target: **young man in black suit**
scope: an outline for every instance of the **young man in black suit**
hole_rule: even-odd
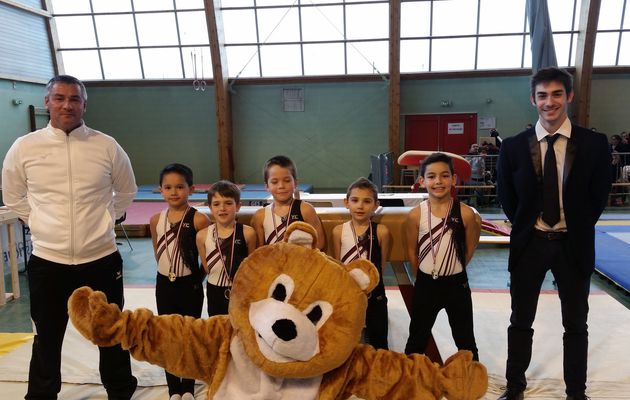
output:
[[[531,79],[531,103],[537,110],[539,119],[535,126],[503,141],[500,153],[498,169],[498,194],[504,211],[512,224],[509,260],[511,304],[512,311],[508,331],[508,354],[506,370],[507,389],[498,400],[522,400],[527,383],[525,374],[531,359],[533,331],[532,326],[535,316],[540,289],[547,270],[551,269],[558,287],[564,330],[564,376],[567,400],[585,399],[588,343],[587,319],[590,282],[595,260],[594,227],[606,204],[611,186],[610,169],[611,159],[606,136],[572,124],[568,118],[567,109],[573,98],[572,77],[566,71],[556,68],[546,68],[538,71]]]

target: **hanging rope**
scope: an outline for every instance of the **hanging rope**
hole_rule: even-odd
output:
[[[230,92],[234,92],[233,87],[234,83],[239,79],[241,75],[254,58],[259,52],[260,45],[266,44],[269,39],[291,10],[296,7],[298,0],[294,0],[294,1],[267,36],[261,44],[257,46],[256,51],[252,54],[243,67],[229,85]],[[373,61],[369,60],[367,56],[360,51],[354,43],[350,42],[345,42],[348,44],[370,65],[374,73],[380,76],[384,81],[388,81],[386,75],[380,72]],[[345,39],[343,31],[338,27],[328,17],[312,0],[309,0],[316,10],[320,13],[330,26],[338,32],[341,37]]]

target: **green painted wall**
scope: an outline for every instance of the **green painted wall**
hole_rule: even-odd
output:
[[[147,87],[88,87],[88,109],[85,120],[87,124],[116,138],[130,156],[138,184],[153,184],[158,182],[159,172],[166,164],[174,162],[184,163],[193,169],[196,182],[201,183],[215,182],[219,177],[214,93],[210,88],[204,92],[193,90],[190,85],[182,86]]]
[[[0,80],[0,156],[4,156],[16,138],[29,132],[30,128],[28,106],[31,104],[42,108],[44,104],[44,85]],[[13,104],[13,99],[22,101],[22,104],[18,105]]]
[[[478,119],[482,117],[496,117],[496,127],[503,137],[510,136],[523,130],[526,124],[538,120],[536,111],[529,101],[529,88],[528,77],[493,77],[485,78],[445,79],[406,81],[401,82],[401,114],[454,113],[477,113]],[[441,100],[449,100],[453,103],[452,107],[440,107]],[[488,136],[488,130],[477,129],[478,137]],[[404,139],[404,124],[400,131]]]
[[[341,190],[358,176],[367,176],[370,172],[370,154],[386,153],[388,144],[388,89],[385,81],[336,83],[267,85],[235,85],[232,100],[234,131],[235,176],[238,182],[262,182],[262,164],[269,156],[285,153],[297,163],[300,181],[314,184],[316,190]],[[166,163],[178,161],[190,165],[195,172],[195,181],[202,183],[213,182],[219,178],[215,107],[212,86],[204,92],[195,92],[189,85],[155,87],[88,87],[89,100],[86,121],[89,125],[115,137],[130,155],[139,185],[157,183],[159,171]],[[494,116],[503,138],[518,133],[527,123],[536,121],[536,112],[529,102],[528,77],[495,77],[489,78],[446,79],[403,81],[401,85],[401,114],[476,112],[479,117]],[[627,104],[630,91],[630,75],[595,76],[592,86],[591,125],[608,135],[630,129],[630,116]],[[0,80],[0,154],[5,154],[14,139],[29,130],[27,104],[43,105],[44,86],[17,82],[15,90],[11,81]],[[282,88],[305,88],[305,112],[283,112]],[[451,100],[454,106],[446,108],[440,106],[440,100]],[[15,98],[23,99],[23,105],[14,106],[11,101]],[[404,122],[400,134],[404,139]],[[479,136],[485,136],[485,131],[479,130]]]
[[[234,129],[234,150],[236,162],[236,180],[243,182],[262,182],[262,165],[270,157],[279,153],[291,157],[298,167],[298,179],[305,183],[312,183],[316,188],[344,188],[356,178],[370,174],[370,155],[386,152],[388,147],[387,130],[387,114],[388,90],[384,82],[360,83],[311,84],[303,85],[261,85],[237,86],[232,98]],[[283,112],[282,88],[304,87],[305,112]]]
[[[630,131],[630,74],[620,75],[605,75],[597,76],[593,79],[591,93],[591,107],[590,111],[591,123],[591,127],[595,127],[599,131],[611,135]]]

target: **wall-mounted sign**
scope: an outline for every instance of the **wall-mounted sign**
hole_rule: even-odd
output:
[[[447,133],[450,134],[463,134],[464,132],[464,123],[448,123],[447,128]]]
[[[494,117],[480,117],[479,120],[479,125],[480,129],[489,129],[496,128],[496,118]]]

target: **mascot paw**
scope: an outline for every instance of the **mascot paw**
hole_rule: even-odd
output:
[[[121,312],[116,304],[108,304],[107,299],[104,293],[99,291],[94,291],[88,287],[82,287],[75,290],[68,301],[68,310],[70,318],[72,322],[80,333],[95,344],[101,346],[112,346],[119,342],[116,338],[117,326],[121,316]]]
[[[481,399],[486,392],[488,384],[488,378],[486,369],[481,363],[472,360],[472,352],[462,350],[447,359],[441,372],[443,376],[443,388],[445,397],[450,400],[468,400]]]

